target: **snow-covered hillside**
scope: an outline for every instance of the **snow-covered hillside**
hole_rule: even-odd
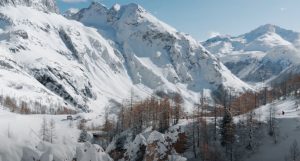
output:
[[[104,38],[93,29],[88,28],[77,22],[68,20],[62,16],[54,13],[47,13],[23,6],[13,7],[7,6],[0,8],[2,29],[0,35],[1,39],[0,46],[3,50],[2,56],[3,61],[1,70],[3,78],[1,81],[2,89],[10,88],[3,91],[3,95],[17,96],[20,99],[28,100],[41,99],[41,102],[51,102],[56,99],[64,100],[70,107],[78,107],[86,111],[90,105],[95,108],[102,105],[99,103],[108,103],[108,98],[126,97],[131,88],[131,83],[119,57],[115,54],[113,49]],[[8,72],[18,76],[13,78],[11,74],[6,74]],[[38,97],[30,97],[34,95]],[[59,103],[64,104],[64,102]]]
[[[167,94],[180,93],[189,105],[198,101],[198,94],[204,89],[216,90],[222,86],[240,92],[251,89],[248,85],[236,77],[217,59],[213,56],[195,40],[189,36],[178,32],[173,28],[158,20],[138,5],[132,4],[121,6],[116,5],[109,9],[96,2],[92,3],[90,7],[82,10],[72,17],[84,23],[68,19],[56,13],[55,2],[45,1],[34,3],[23,3],[19,3],[7,4],[0,8],[0,29],[1,66],[0,70],[2,78],[0,81],[3,95],[12,97],[23,101],[38,100],[41,104],[51,106],[65,106],[69,108],[77,108],[87,111],[91,110],[101,112],[106,105],[116,102],[120,102],[129,97],[132,89],[139,97],[145,97],[155,93],[162,93]],[[86,27],[82,24],[98,28]]]
[[[33,161],[37,160],[44,161],[71,161],[75,158],[79,161],[112,161],[108,154],[107,155],[100,146],[89,143],[79,143],[77,142],[80,131],[77,128],[77,121],[66,120],[66,115],[54,116],[46,115],[22,115],[9,112],[0,107],[0,140],[2,144],[0,148],[0,161]],[[53,120],[55,127],[53,131],[53,143],[43,142],[40,137],[41,124],[45,118],[48,121]]]
[[[285,100],[280,100],[259,108],[254,111],[257,115],[256,119],[259,119],[267,123],[269,119],[270,110],[274,112],[277,120],[277,126],[279,135],[278,138],[278,143],[274,145],[274,141],[269,137],[265,137],[262,139],[260,139],[261,145],[255,154],[246,159],[248,161],[267,160],[278,161],[284,160],[290,153],[290,148],[294,141],[300,142],[299,134],[300,134],[299,126],[300,114],[299,100],[291,98],[289,98]],[[282,115],[282,111],[286,112]]]
[[[19,5],[31,7],[35,9],[37,9],[41,11],[50,12],[59,13],[59,10],[56,4],[56,1],[50,0],[1,0],[0,2],[0,6],[19,6]]]
[[[284,29],[274,25],[267,24],[260,27],[250,32],[236,37],[226,36],[218,36],[210,39],[202,43],[206,48],[214,54],[236,75],[243,80],[251,82],[259,82],[270,78],[278,75],[285,70],[291,66],[299,64],[300,56],[299,51],[300,33],[289,30]]]
[[[188,35],[179,32],[175,29],[159,20],[140,6],[136,4],[131,4],[122,6],[116,5],[110,8],[108,8],[98,3],[94,2],[87,8],[83,9],[71,17],[79,21],[88,26],[97,28],[99,33],[109,40],[113,41],[113,45],[122,55],[124,59],[124,63],[131,78],[135,84],[141,83],[152,89],[159,88],[165,91],[172,89],[171,92],[175,92],[184,93],[183,89],[186,91],[200,92],[204,88],[215,90],[221,85],[238,91],[242,91],[250,87],[231,74],[226,67],[213,56],[200,44],[194,39]],[[155,79],[154,83],[151,79]]]

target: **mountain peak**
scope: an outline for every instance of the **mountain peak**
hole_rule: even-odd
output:
[[[142,7],[139,5],[135,3],[130,3],[130,4],[122,6],[121,8],[125,10],[123,11],[126,11],[132,13],[132,12],[139,13],[143,13],[147,11]]]
[[[79,12],[79,9],[75,8],[71,8],[69,9],[63,13],[63,16],[67,17],[65,18],[70,18],[74,15]]]
[[[272,32],[276,32],[276,29],[280,27],[277,26],[272,24],[267,24],[263,25],[252,31],[257,32],[265,33]]]
[[[275,33],[278,27],[272,24],[266,24],[261,26],[260,26],[257,28],[253,30],[248,33],[247,32],[244,36],[247,41],[250,42],[254,40],[263,35],[271,33]]]
[[[108,9],[107,8],[104,4],[94,1],[92,2],[91,3],[89,7],[90,8],[104,9]]]
[[[135,10],[142,9],[144,10],[145,9],[138,4],[134,3],[130,3],[126,5],[123,5],[127,8],[130,8]]]
[[[54,0],[4,0],[0,0],[0,6],[6,6],[8,5],[12,6],[16,6],[18,5],[32,7],[39,10],[50,12],[59,13],[59,10],[56,4],[56,1]]]
[[[277,35],[290,42],[296,41],[294,40],[298,38],[299,33],[293,32],[295,31],[285,29],[275,25],[271,24],[265,24],[251,31],[250,32],[243,35],[242,36],[248,41],[246,42],[250,42],[264,35],[272,33]]]
[[[92,2],[88,8],[89,10],[94,11],[98,13],[103,13],[101,14],[107,13],[108,9],[104,4],[97,2],[93,1],[95,2]]]

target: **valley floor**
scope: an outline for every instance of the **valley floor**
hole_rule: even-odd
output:
[[[13,160],[18,160],[26,156],[26,153],[30,153],[31,157],[35,152],[38,157],[42,157],[44,155],[51,158],[59,157],[71,159],[71,157],[78,155],[78,147],[86,146],[77,143],[80,131],[77,129],[78,121],[73,121],[67,120],[67,115],[22,115],[9,112],[3,108],[0,111],[0,141],[2,145],[0,148],[0,161]],[[267,135],[260,140],[261,145],[254,153],[249,155],[245,160],[248,161],[283,161],[288,154],[290,147],[294,141],[300,142],[300,111],[298,107],[296,99],[289,98],[289,99],[278,101],[274,103],[263,106],[255,110],[256,118],[261,121],[267,122],[268,120],[270,108],[273,107],[275,112],[275,117],[277,118],[279,131],[278,143],[275,144],[273,139]],[[55,137],[54,144],[42,143],[40,137],[41,122],[45,117],[48,121],[52,119],[55,123]],[[103,121],[101,116],[96,114],[90,113],[92,114],[80,114],[72,116],[74,117],[87,118],[90,126],[92,122],[95,126]],[[92,161],[103,161],[103,155],[109,161],[107,154],[105,154],[104,150],[101,150],[101,154],[99,154],[98,158]],[[244,116],[238,116],[234,118],[237,121],[244,118]],[[190,121],[184,121],[184,125]],[[285,115],[282,115],[282,111],[284,111]],[[101,147],[95,147],[95,149],[99,148],[102,149]]]

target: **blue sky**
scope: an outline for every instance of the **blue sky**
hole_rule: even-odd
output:
[[[180,31],[190,34],[198,40],[204,40],[213,35],[218,33],[223,34],[238,35],[249,31],[257,27],[268,23],[278,25],[284,28],[300,31],[300,0],[98,0],[102,3],[109,7],[110,7],[115,3],[123,4],[134,3],[138,3],[158,18],[174,27]],[[80,8],[87,7],[91,2],[91,0],[57,0],[59,6],[62,12],[63,11],[69,8]]]

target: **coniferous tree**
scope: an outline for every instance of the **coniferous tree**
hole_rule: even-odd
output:
[[[111,141],[113,137],[115,131],[114,128],[115,127],[114,124],[113,119],[112,121],[109,117],[109,109],[108,107],[105,111],[105,117],[104,124],[102,130],[102,131],[106,132],[107,136],[108,136],[108,140]]]
[[[230,156],[230,160],[233,160],[233,145],[235,141],[235,124],[234,124],[232,116],[229,110],[227,109],[225,109],[225,111],[221,124],[220,128],[221,140],[221,144],[226,150],[226,154]]]
[[[88,133],[86,129],[82,129],[79,137],[78,142],[85,142],[89,141],[89,138]]]
[[[82,130],[81,131],[78,139],[78,142],[87,142],[89,139],[87,131],[86,123],[84,119],[80,120],[80,121],[78,125],[78,129]]]
[[[195,118],[196,116],[194,111],[193,110],[192,120],[193,118],[192,123],[192,146],[194,157],[195,159],[197,156],[196,147],[196,143],[195,130],[197,125],[196,124]],[[198,108],[198,105],[197,106]]]
[[[278,120],[276,120],[275,115],[275,109],[271,103],[271,106],[269,110],[270,110],[269,113],[269,118],[268,123],[269,125],[268,134],[272,137],[275,144],[278,142],[278,138],[280,131],[278,125]]]
[[[173,124],[176,125],[174,124],[178,124],[180,117],[181,117],[182,109],[181,105],[183,101],[182,97],[178,94],[176,94],[174,98],[175,107],[174,108],[174,120]]]
[[[234,142],[235,139],[234,138],[235,126],[233,122],[233,119],[229,110],[225,109],[225,113],[222,120],[221,125],[221,133],[220,131],[221,137],[221,143],[224,147],[225,146]]]
[[[214,114],[214,122],[213,131],[213,135],[214,141],[217,141],[217,109],[218,111],[217,106],[215,103],[214,108],[214,112],[213,110]]]
[[[46,118],[45,116],[42,121],[40,132],[42,142],[43,141],[49,142],[50,141],[49,136],[49,127],[48,122]]]
[[[49,125],[49,139],[50,143],[53,143],[56,137],[55,131],[55,127],[56,128],[54,119],[51,119]]]
[[[253,150],[253,138],[254,140],[253,135],[253,128],[254,124],[253,126],[254,122],[253,123],[254,112],[252,111],[251,110],[248,114],[247,120],[248,136],[248,142],[246,148],[249,150]]]

